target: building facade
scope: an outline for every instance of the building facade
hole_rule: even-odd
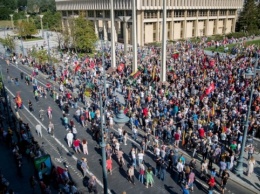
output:
[[[235,26],[238,10],[242,9],[244,0],[166,0],[167,10],[167,40],[175,40],[201,36],[209,36],[217,34],[226,34],[235,31]],[[106,40],[110,40],[111,36],[110,7],[110,0],[55,0],[57,9],[57,10],[62,12],[62,24],[64,28],[68,28],[70,19],[79,15],[83,15],[88,19],[94,21],[95,30],[96,34]],[[161,41],[162,37],[162,20],[163,0],[136,0],[137,26],[137,42],[140,46],[148,43]],[[116,30],[115,40],[120,42],[123,41],[123,23],[119,18],[119,16],[132,16],[132,0],[114,0],[115,32]],[[127,43],[131,44],[131,33],[132,23],[131,19],[127,22],[126,33],[126,37]]]

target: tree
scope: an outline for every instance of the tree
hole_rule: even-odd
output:
[[[18,32],[18,36],[28,38],[32,36],[33,35],[38,33],[38,31],[34,23],[33,22],[21,21],[19,22],[18,23],[17,28]]]
[[[33,46],[31,53],[30,51],[30,55],[34,58],[36,58],[39,62],[41,64],[48,61],[48,55],[47,51],[42,49],[38,50],[34,47]]]
[[[40,8],[39,3],[39,1],[37,0],[27,0],[27,12],[32,14],[36,14],[39,13]]]
[[[6,38],[0,38],[0,42],[1,44],[12,52],[15,48],[15,42],[13,37],[9,35],[8,34]]]
[[[77,17],[79,18],[73,19],[72,26],[70,29],[74,29],[71,32],[73,40],[73,45],[74,43],[75,48],[81,51],[91,52],[94,48],[94,44],[96,43],[97,39],[97,37],[95,33],[93,22],[87,20],[81,16]]]
[[[43,23],[45,28],[52,30],[60,28],[61,30],[61,13],[59,12],[52,13],[51,11],[48,11],[42,14],[44,15],[43,19]]]
[[[17,9],[18,5],[18,4],[17,0],[2,0],[0,1],[4,6],[5,7],[9,9],[13,10]]]
[[[250,32],[255,31],[258,29],[258,14],[257,7],[254,0],[246,0],[244,3],[243,11],[241,12],[239,17],[238,19],[237,26],[237,30],[240,31],[246,31]]]
[[[10,20],[10,16],[8,16],[14,12],[10,9],[5,7],[1,7],[0,10],[0,14],[1,12],[0,16],[0,20]]]

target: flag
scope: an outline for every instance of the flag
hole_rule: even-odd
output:
[[[215,105],[213,104],[211,111],[211,115],[214,116],[215,114]]]
[[[182,146],[186,145],[185,144],[185,131],[183,132],[182,141]]]
[[[152,72],[152,79],[154,80],[156,73],[156,66],[154,64]]]
[[[205,70],[204,68],[203,80],[205,80],[207,76],[206,68]]]
[[[95,66],[95,65],[94,61],[91,61],[90,63],[90,67],[92,70]]]
[[[80,70],[80,66],[81,68],[80,64],[77,64],[75,67],[75,73]]]

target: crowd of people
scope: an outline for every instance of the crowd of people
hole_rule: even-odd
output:
[[[37,65],[34,59],[30,57],[26,59],[34,68],[34,72],[30,78],[26,79],[29,86],[30,82],[34,87],[34,95],[37,102],[40,97],[45,97],[48,90],[59,106],[63,115],[63,123],[68,132],[66,136],[69,147],[73,147],[76,153],[88,154],[87,140],[77,136],[77,131],[74,121],[80,123],[84,127],[91,126],[91,131],[98,145],[103,134],[106,143],[107,171],[112,174],[112,155],[116,155],[118,164],[123,168],[127,156],[131,161],[127,171],[129,183],[135,184],[134,175],[138,165],[139,180],[147,186],[153,186],[155,175],[164,181],[166,172],[178,171],[178,182],[184,184],[183,191],[187,193],[193,189],[196,167],[196,157],[201,158],[201,167],[198,173],[209,185],[209,193],[212,193],[216,185],[215,176],[222,177],[221,190],[223,194],[229,175],[228,171],[232,169],[240,151],[247,111],[251,111],[249,126],[249,134],[253,135],[259,131],[259,121],[260,111],[259,106],[260,98],[259,75],[257,74],[254,80],[246,78],[245,73],[250,69],[254,70],[254,61],[260,49],[255,45],[245,47],[244,40],[236,46],[238,56],[224,55],[214,52],[210,55],[205,54],[203,48],[208,40],[202,38],[201,42],[193,43],[186,41],[167,45],[167,82],[160,82],[161,48],[151,47],[138,48],[138,71],[131,72],[132,54],[124,56],[122,47],[118,46],[116,51],[118,67],[117,69],[110,68],[110,61],[109,56],[110,48],[103,48],[93,57],[78,58],[76,54],[64,54],[62,64],[58,67],[51,67],[47,65]],[[131,119],[127,124],[131,131],[117,127],[117,133],[113,133],[114,124],[113,115],[118,114],[121,109]],[[38,71],[48,74],[50,78],[60,86],[57,91],[54,87],[44,88],[37,84],[37,77]],[[154,171],[150,166],[147,170],[143,162],[145,154],[149,150],[153,152],[155,164]],[[253,155],[255,147],[250,143],[245,150],[248,152],[249,166],[248,176],[253,172],[254,160]],[[132,148],[128,154],[123,154],[120,142],[127,146],[127,140],[131,137],[140,145]],[[182,155],[180,149],[186,149],[192,157],[191,163],[186,163],[185,155]],[[100,129],[101,114],[105,115],[105,128],[103,133]],[[81,166],[85,176],[88,169],[87,161],[83,158]],[[253,83],[252,107],[248,107],[250,99],[250,90]],[[71,108],[75,109],[74,115],[75,119],[68,120],[68,116],[71,112]],[[102,100],[105,111],[101,113],[99,102],[100,95]],[[102,91],[103,77],[107,77],[107,83]],[[235,40],[224,39],[223,44],[228,44]],[[96,187],[90,184],[89,189],[97,192]],[[218,164],[219,172],[214,168],[212,164]],[[218,47],[220,43],[214,43]],[[83,102],[83,106],[78,105]]]

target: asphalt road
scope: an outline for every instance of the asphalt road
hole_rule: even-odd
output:
[[[43,142],[45,151],[51,155],[53,163],[62,167],[64,166],[64,161],[69,166],[69,170],[80,191],[84,193],[88,193],[84,183],[81,171],[79,169],[78,162],[83,156],[83,154],[76,154],[73,149],[68,147],[65,137],[67,132],[62,124],[62,113],[58,106],[50,96],[48,95],[46,99],[40,98],[40,100],[37,104],[34,98],[32,86],[27,86],[23,80],[19,82],[19,87],[13,83],[7,83],[7,73],[6,69],[9,68],[9,75],[14,78],[14,77],[18,77],[20,81],[20,72],[22,71],[26,74],[31,74],[32,70],[25,66],[11,66],[7,67],[6,61],[0,60],[2,67],[2,72],[4,76],[6,88],[12,101],[12,105],[14,108],[14,103],[13,98],[16,94],[19,91],[24,103],[24,109],[20,110],[20,115],[25,123],[29,123],[32,133],[39,142]],[[178,193],[182,193],[180,185],[176,184],[177,176],[176,172],[166,174],[166,178],[163,182],[156,177],[154,177],[155,183],[153,187],[148,189],[137,180],[138,176],[137,170],[135,173],[136,177],[135,182],[136,182],[135,186],[129,183],[126,178],[126,166],[124,166],[124,170],[119,170],[117,162],[113,159],[113,175],[108,175],[108,186],[110,193],[121,194],[124,190],[128,193],[134,193],[138,194],[147,193],[169,193],[173,194]],[[81,139],[86,138],[88,142],[89,155],[87,157],[90,170],[99,180],[98,190],[102,194],[102,177],[101,154],[101,150],[95,148],[96,144],[89,132],[88,128],[82,128],[79,123],[75,122],[78,132],[77,136]],[[44,121],[39,121],[38,112],[41,108],[47,110],[48,106],[51,106],[53,110],[53,117],[52,121],[55,126],[54,137],[49,135],[46,130],[49,121],[46,115]],[[227,187],[227,191],[224,193],[232,193],[234,194],[245,193],[249,194],[253,193],[243,187],[229,180]],[[207,193],[207,186],[204,181],[197,178],[194,194]],[[120,144],[125,154],[125,160],[127,164],[129,163],[128,154],[132,146],[138,146],[138,143],[132,140],[128,140],[127,146]],[[150,166],[155,167],[152,152],[147,152],[144,158],[146,167]],[[41,123],[43,127],[43,138],[37,137],[34,129],[36,124]],[[40,75],[37,78],[39,85],[45,85],[49,81]],[[34,112],[29,112],[28,107],[28,100],[32,101],[34,109]],[[73,118],[73,115],[76,110],[74,109],[70,109],[69,119]],[[130,137],[131,139],[131,133],[130,129],[126,127]],[[215,193],[220,193],[218,188]],[[114,131],[114,129],[110,129],[110,131]],[[83,106],[80,103],[79,106]]]

